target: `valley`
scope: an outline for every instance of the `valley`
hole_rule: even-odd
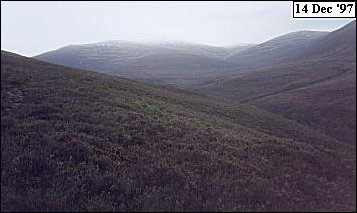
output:
[[[295,20],[289,16],[290,2],[205,2],[201,5],[197,2],[133,2],[30,2],[2,3],[1,102],[1,212],[256,212],[356,212],[356,21],[351,19]]]
[[[149,44],[136,44],[120,41],[104,42],[95,44],[70,46],[36,56],[35,58],[49,62],[73,67],[92,70],[135,79],[157,84],[187,89],[207,94],[222,96],[240,102],[251,104],[278,114],[306,125],[338,139],[354,145],[356,140],[356,109],[355,77],[356,69],[356,22],[353,21],[345,26],[332,32],[308,31],[301,31],[286,34],[257,45],[238,46],[234,48],[215,47],[204,45],[185,43]],[[327,112],[331,111],[340,111],[339,116]],[[317,86],[320,92],[313,91]],[[324,97],[319,96],[325,90]],[[344,106],[350,106],[347,111]],[[348,82],[345,85],[339,82]]]

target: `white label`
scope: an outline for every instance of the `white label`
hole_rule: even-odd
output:
[[[293,17],[296,18],[355,18],[355,2],[293,2]]]

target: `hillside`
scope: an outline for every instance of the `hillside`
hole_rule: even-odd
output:
[[[274,114],[245,105],[239,105],[221,98],[204,96],[195,93],[155,86],[122,78],[50,64],[1,51],[1,211],[199,211],[356,211],[356,152],[355,148]]]
[[[343,141],[346,141],[356,145],[356,72],[351,70],[350,72],[344,73],[337,77],[304,87],[272,95],[269,95],[250,102],[251,104],[285,116],[306,124],[316,129],[319,129],[326,134],[333,136]]]
[[[316,57],[316,55],[319,55],[341,57],[341,53],[345,58],[345,55],[351,55],[356,54],[356,22],[355,20],[337,30],[327,34],[319,39],[315,40],[310,46],[303,51],[299,57],[309,58],[310,57]]]
[[[144,44],[121,41],[109,41],[91,44],[81,45],[72,45],[68,46],[36,56],[35,58],[45,61],[62,65],[102,72],[160,84],[171,84],[176,86],[185,87],[191,86],[206,81],[232,69],[234,66],[223,59],[231,52],[240,52],[247,46],[232,48],[223,48],[197,44],[173,42]]]
[[[283,63],[291,62],[298,59],[298,58],[305,49],[310,47],[311,43],[327,34],[327,32],[313,31],[297,31],[299,32],[294,32],[283,35],[254,46],[245,50],[232,54],[227,57],[227,61],[237,64],[239,72],[245,72],[248,70],[271,66]]]
[[[304,56],[308,59],[301,59],[295,62],[278,64],[274,66],[258,69],[247,73],[243,73],[221,78],[217,80],[202,84],[199,90],[208,93],[212,93],[230,98],[238,101],[255,105],[310,126],[338,139],[345,141],[354,145],[356,144],[356,108],[354,107],[356,102],[356,83],[355,79],[356,67],[356,39],[355,41],[356,30],[355,21],[316,40],[305,50]]]

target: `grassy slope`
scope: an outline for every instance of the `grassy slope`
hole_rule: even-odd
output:
[[[282,64],[249,72],[231,76],[213,81],[207,84],[203,84],[201,90],[223,95],[242,102],[246,102],[264,97],[269,95],[273,95],[279,93],[308,86],[338,77],[346,73],[353,71],[355,72],[356,66],[355,52],[351,51],[351,54],[347,55],[342,58],[336,55],[319,57],[313,58],[309,60],[300,61],[295,63]]]
[[[269,69],[253,72],[206,86],[202,91],[209,92],[225,96],[242,102],[251,104],[281,115],[317,129],[339,139],[355,145],[356,141],[355,133],[356,129],[356,108],[354,107],[356,102],[356,86],[355,75],[356,71],[355,54],[350,56],[347,60],[342,60],[338,58],[320,58],[288,65],[281,65]]]
[[[297,89],[284,92],[273,95],[269,95],[251,102],[250,103],[256,106],[261,107],[275,113],[281,114],[285,116],[306,124],[325,133],[333,136],[341,140],[351,142],[351,144],[356,145],[356,72],[348,72],[338,77],[315,84]]]
[[[224,100],[157,86],[153,86],[125,79],[53,65],[2,52],[1,61],[1,211],[22,210],[120,210],[124,211],[143,210],[217,210],[356,210],[355,177],[355,149],[279,116],[252,107],[230,103]]]
[[[202,86],[201,91],[212,93],[224,96],[246,103],[250,103],[270,111],[284,116],[319,130],[336,138],[347,142],[356,145],[356,108],[354,107],[356,102],[356,83],[355,79],[356,67],[356,32],[355,21],[351,23],[340,29],[330,33],[314,43],[304,53],[302,57],[308,57],[310,59],[299,60],[293,63],[281,64],[275,66],[237,75],[233,75],[229,77],[214,81]]]

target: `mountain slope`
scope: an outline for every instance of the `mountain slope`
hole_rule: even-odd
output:
[[[351,54],[356,54],[356,21],[354,20],[343,27],[324,36],[314,41],[309,48],[307,48],[301,53],[300,57],[308,58],[311,57],[316,57],[316,55],[334,56],[341,57],[341,53],[344,57]]]
[[[232,68],[232,65],[224,60],[230,50],[225,48],[213,47],[205,45],[182,43],[143,44],[120,41],[110,41],[84,45],[73,45],[62,48],[36,56],[35,58],[52,63],[101,72],[114,74],[126,77],[162,84],[173,84],[177,86],[189,86],[209,79]],[[231,50],[240,52],[237,47]]]
[[[322,37],[327,34],[327,32],[313,31],[299,31],[297,32],[289,33],[275,38],[268,41],[231,55],[226,60],[237,64],[240,72],[241,72],[258,68],[266,67],[283,63],[290,62],[296,60],[296,57],[301,55],[304,50],[309,47],[312,42]]]
[[[327,34],[326,32],[312,31],[300,31],[281,36],[258,45],[243,45],[229,48],[217,47],[205,45],[186,43],[172,43],[144,44],[121,41],[109,41],[83,45],[72,45],[38,55],[34,58],[52,63],[79,68],[118,75],[144,81],[166,85],[171,84],[175,86],[192,88],[204,82],[235,73],[244,72],[256,68],[268,66],[284,62],[293,61],[304,49],[308,47],[310,42]]]
[[[200,90],[206,92],[213,93],[224,96],[243,102],[257,105],[273,112],[278,113],[292,119],[311,126],[332,136],[356,145],[355,128],[356,130],[355,122],[356,112],[355,107],[345,111],[346,106],[355,106],[356,98],[355,90],[356,86],[355,76],[356,70],[356,43],[355,36],[356,30],[355,21],[340,29],[330,33],[314,41],[309,48],[305,48],[304,56],[309,59],[303,59],[290,63],[285,63],[241,74],[234,75],[211,82],[207,84],[203,84]]]
[[[280,93],[266,96],[250,102],[252,104],[268,110],[272,112],[280,114],[311,126],[337,138],[344,141],[348,141],[355,145],[356,137],[356,72],[347,72],[337,77],[308,86]]]
[[[296,123],[254,107],[239,105],[217,97],[209,97],[180,90],[175,90],[111,76],[54,65],[8,53],[2,51],[1,58],[1,211],[205,211],[288,211],[300,210],[329,211],[356,210],[355,174],[356,160],[354,148]]]

